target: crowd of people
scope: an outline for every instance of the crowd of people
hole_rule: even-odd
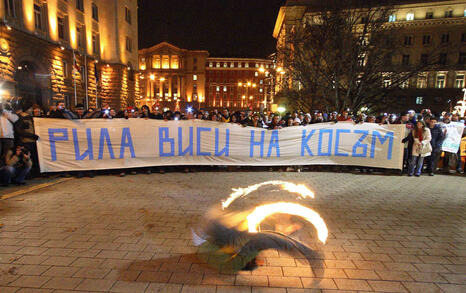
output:
[[[40,176],[36,145],[35,141],[39,138],[34,131],[33,117],[41,117],[63,119],[145,119],[178,120],[200,119],[225,123],[233,123],[248,127],[258,127],[266,129],[279,129],[289,127],[295,127],[318,123],[331,122],[394,124],[402,124],[406,125],[404,138],[402,142],[405,148],[404,155],[403,171],[410,176],[420,176],[423,171],[432,176],[437,172],[439,161],[443,154],[443,169],[444,173],[450,173],[450,167],[454,167],[457,173],[464,174],[461,158],[461,149],[456,153],[442,152],[441,147],[443,141],[448,134],[445,126],[450,123],[455,122],[465,123],[465,119],[458,114],[444,113],[435,116],[427,109],[418,114],[411,110],[399,115],[383,113],[379,116],[360,114],[352,114],[348,111],[326,113],[318,111],[307,113],[296,111],[283,114],[270,112],[259,113],[246,110],[230,112],[228,108],[209,110],[188,108],[184,111],[152,111],[146,104],[140,108],[132,107],[118,111],[111,108],[105,103],[98,109],[85,110],[83,106],[78,104],[73,111],[66,108],[63,102],[54,103],[46,112],[40,106],[36,105],[23,109],[21,101],[13,103],[4,102],[0,104],[0,184],[5,185],[13,183],[20,185],[25,183],[25,177],[31,177]],[[140,169],[118,170],[120,176],[124,176],[128,173],[136,174]],[[164,173],[167,168],[156,168],[141,168],[145,172],[150,173],[155,170]],[[301,171],[304,167],[298,166],[289,166],[286,171]],[[85,175],[93,177],[95,172],[91,171],[86,173],[76,172],[76,176],[81,177]],[[361,172],[372,172],[374,169],[350,167]],[[195,171],[191,168],[181,167],[184,172]],[[67,172],[64,176],[71,176]]]

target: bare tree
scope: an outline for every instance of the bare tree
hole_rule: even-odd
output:
[[[408,80],[427,70],[437,62],[437,49],[432,48],[417,65],[403,57],[404,40],[400,40],[403,24],[387,22],[394,11],[394,6],[387,2],[367,0],[327,0],[310,6],[306,15],[301,22],[294,25],[288,33],[283,46],[277,50],[286,70],[284,78],[288,83],[277,96],[286,97],[291,106],[303,110],[321,109],[342,111],[345,107],[356,111],[364,107],[375,110],[384,105],[385,97],[394,91],[404,87]]]

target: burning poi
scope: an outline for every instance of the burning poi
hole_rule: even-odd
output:
[[[283,181],[270,181],[245,187],[233,189],[233,193],[223,202],[221,210],[215,209],[211,210],[206,218],[207,222],[203,228],[192,232],[194,246],[199,246],[199,256],[211,265],[215,265],[226,271],[252,270],[257,267],[256,258],[261,251],[269,249],[275,249],[289,254],[295,257],[306,259],[313,268],[323,268],[321,254],[289,235],[301,228],[290,224],[283,231],[267,230],[258,231],[259,224],[272,215],[280,215],[297,216],[312,224],[316,228],[319,241],[324,244],[328,236],[328,230],[324,221],[317,212],[298,203],[280,201],[255,207],[252,211],[248,211],[237,213],[230,213],[225,210],[237,199],[244,197],[263,186],[270,185],[280,186],[282,190],[288,191],[297,194],[299,199],[308,198],[314,198],[314,193],[305,186]]]

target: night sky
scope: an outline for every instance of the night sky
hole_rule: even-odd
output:
[[[275,51],[276,40],[272,36],[274,26],[280,6],[287,2],[283,0],[156,0],[138,0],[139,8],[138,12],[139,22],[139,49],[146,48],[161,42],[166,41],[184,49],[199,50],[207,50],[214,57],[251,57],[264,58]]]

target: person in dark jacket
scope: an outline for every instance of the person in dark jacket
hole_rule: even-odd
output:
[[[35,134],[33,119],[31,115],[23,111],[22,103],[18,103],[15,107],[16,113],[19,119],[15,125],[14,124],[16,145],[20,145],[24,146],[29,150],[31,154],[32,164],[32,169],[31,174],[35,177],[40,175],[37,149],[36,144],[36,140],[40,138]]]
[[[56,109],[57,110],[52,110],[49,112],[47,117],[50,118],[64,119],[68,119],[73,120],[71,119],[76,119],[77,117],[74,113],[67,109],[66,110],[65,103],[63,102],[57,102]]]
[[[436,117],[426,118],[428,124],[429,130],[430,128],[432,138],[430,142],[432,147],[432,151],[431,155],[427,159],[427,171],[430,176],[434,176],[434,174],[437,168],[438,161],[442,152],[441,149],[442,144],[445,137],[444,133],[440,125],[437,125],[438,121]]]

